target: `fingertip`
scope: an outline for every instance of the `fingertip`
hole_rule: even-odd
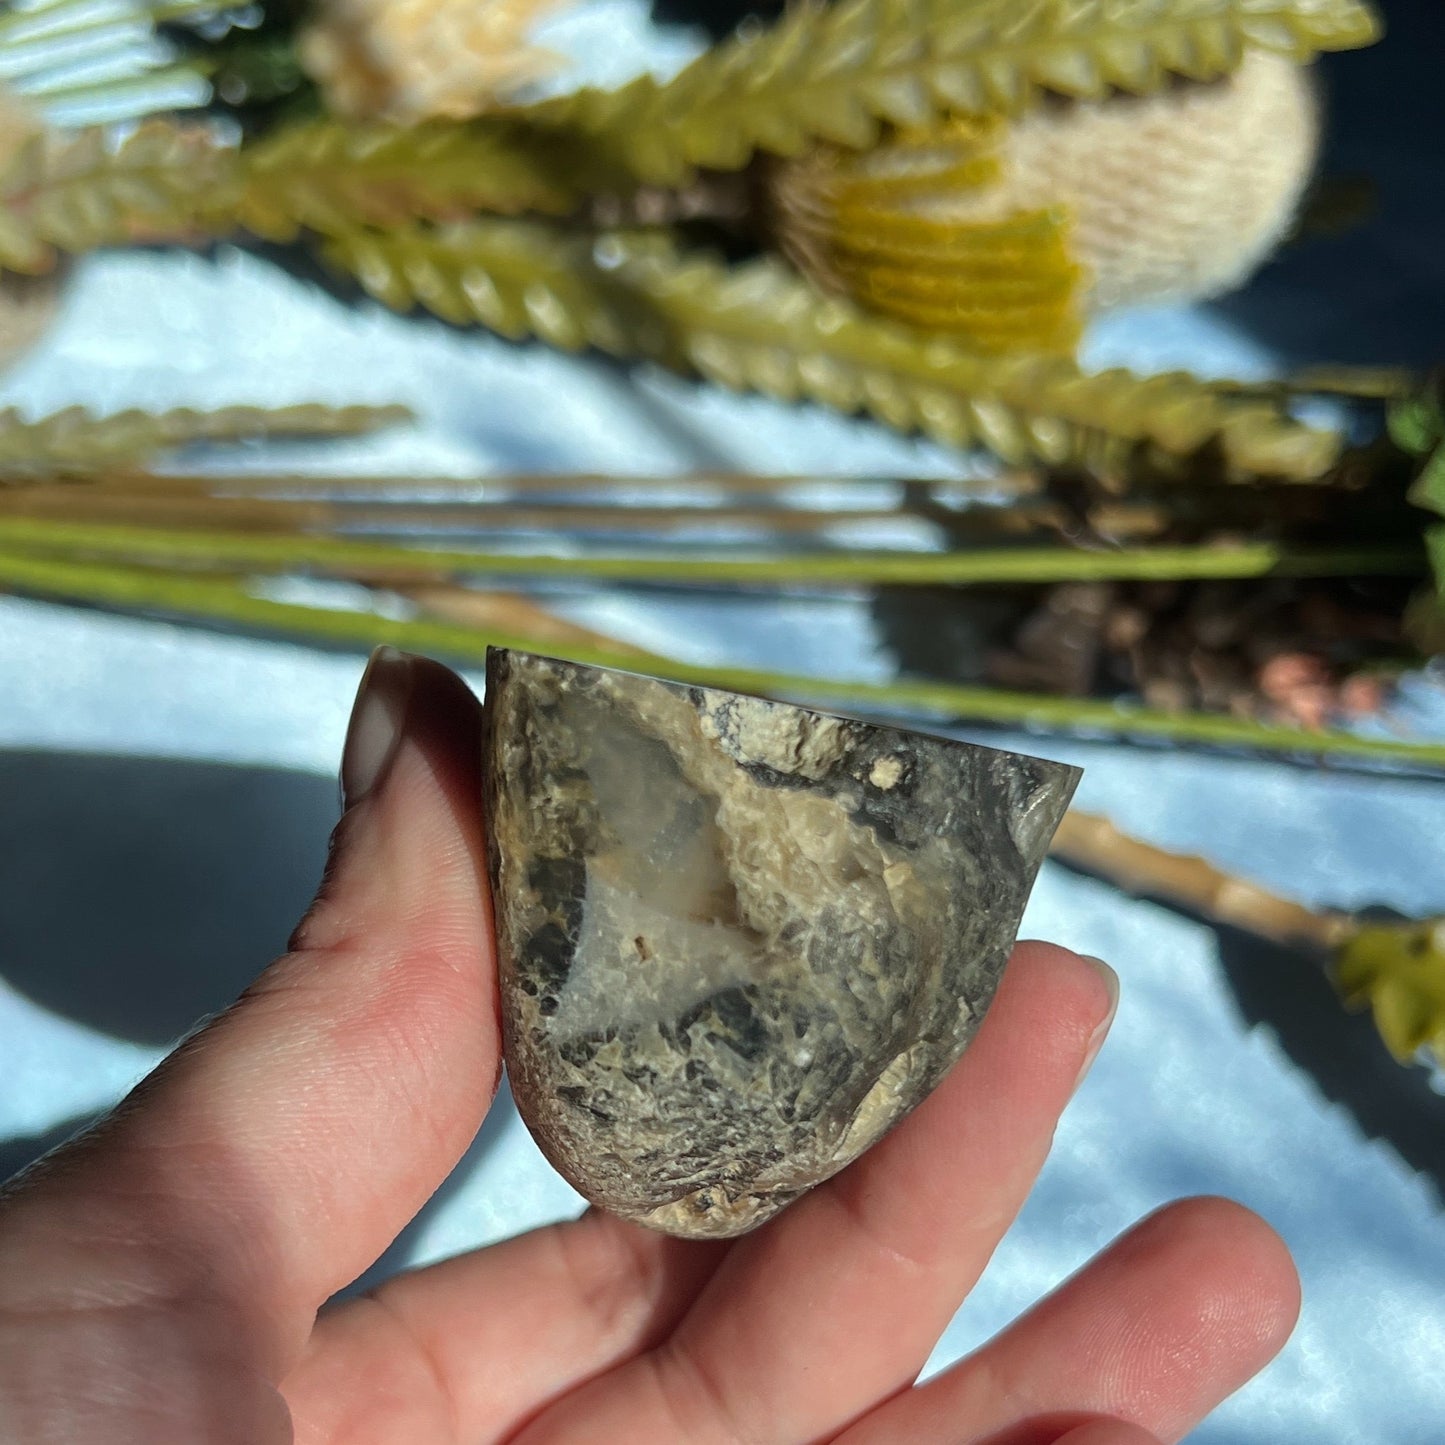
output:
[[[1078,952],[1051,941],[1021,937],[1015,945],[1009,966],[1028,968],[1071,967],[1084,957]]]
[[[472,778],[480,773],[481,703],[463,678],[439,662],[383,645],[372,652],[363,671],[349,719],[340,768],[342,811],[357,807],[384,782],[403,740],[416,741],[445,772]]]
[[[1087,1422],[1068,1431],[1057,1439],[1054,1445],[1160,1445],[1158,1437],[1142,1427],[1128,1422],[1117,1420],[1100,1419]]]
[[[343,812],[355,806],[372,792],[385,775],[405,728],[416,672],[415,660],[392,647],[376,647],[367,661],[351,711],[340,766],[340,792]]]
[[[1083,1076],[1106,1036],[1119,1004],[1119,977],[1105,962],[1048,942],[1024,939],[1016,944],[983,1027],[993,1035],[1012,1033],[1020,1046],[1039,1050],[1041,1055],[1065,1056],[1076,1052],[1079,1078]]]
[[[1137,1224],[982,1349],[916,1392],[919,1411],[971,1414],[974,1436],[994,1445],[1146,1445],[1181,1439],[1214,1407],[1258,1373],[1284,1345],[1299,1309],[1298,1280],[1288,1251],[1274,1230],[1252,1211],[1228,1199],[1206,1196],[1169,1203]],[[1032,1412],[1020,1419],[1016,1413],[1022,1404]]]
[[[471,944],[490,952],[491,927],[481,789],[482,712],[480,702],[464,679],[438,662],[382,647],[369,660],[353,708],[340,769],[344,813],[334,832],[326,871],[313,904],[291,939],[291,952],[333,949],[358,944],[361,931],[374,934],[390,920],[413,934],[416,928],[439,933],[438,945]]]
[[[1211,1285],[1228,1307],[1220,1310],[1220,1301],[1201,1298],[1196,1307],[1201,1314],[1214,1314],[1220,1323],[1231,1322],[1240,1351],[1252,1357],[1256,1371],[1275,1356],[1285,1344],[1299,1319],[1303,1293],[1298,1270],[1287,1243],[1265,1219],[1242,1203],[1221,1196],[1203,1195],[1172,1202],[1143,1219],[1120,1243],[1145,1251],[1163,1251],[1190,1260],[1189,1275],[1206,1291]]]

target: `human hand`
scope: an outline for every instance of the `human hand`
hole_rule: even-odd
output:
[[[283,956],[229,1010],[190,1038],[101,1125],[43,1161],[0,1194],[0,1441],[5,1445],[549,1445],[801,1445],[805,1442],[1132,1445],[1175,1440],[1275,1355],[1297,1312],[1297,1278],[1282,1243],[1256,1216],[1223,1200],[1188,1200],[1155,1213],[982,1349],[920,1387],[912,1382],[1019,1208],[1044,1160],[1055,1124],[1109,1026],[1116,986],[1109,971],[1049,944],[1020,944],[978,1038],[938,1091],[862,1159],[757,1231],[733,1242],[696,1243],[656,1235],[598,1212],[393,1279],[367,1297],[321,1307],[381,1254],[467,1149],[499,1084],[500,1032],[480,815],[480,709],[465,684],[436,664],[382,653],[363,684],[343,760],[344,811],[319,897]]]

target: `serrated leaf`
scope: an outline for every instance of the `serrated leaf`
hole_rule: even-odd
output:
[[[257,144],[238,150],[199,128],[153,120],[116,145],[101,129],[43,138],[23,148],[0,179],[0,266],[33,273],[52,269],[57,251],[79,252],[108,244],[189,239],[199,235],[224,235],[242,227],[270,241],[290,242],[303,232],[464,218],[478,212],[563,214],[576,208],[585,192],[568,175],[579,163],[554,136],[491,121],[429,123],[413,127],[349,126],[334,121],[300,122],[273,131]],[[593,170],[588,184],[607,189],[605,172]],[[626,190],[626,180],[614,173],[613,189]]]
[[[242,188],[237,200],[221,199],[241,225],[268,239],[287,241],[305,227],[327,233],[345,225],[387,226],[423,220],[454,220],[478,212],[564,214],[576,208],[583,193],[568,177],[569,160],[554,137],[487,122],[428,122],[408,127],[348,124],[324,119],[283,126],[240,153],[239,166]],[[609,190],[605,174],[589,177],[595,189]],[[615,178],[612,189],[626,184]]]
[[[1113,90],[1153,92],[1175,75],[1213,81],[1233,71],[1249,47],[1270,48],[1304,64],[1323,51],[1359,47],[1378,38],[1379,24],[1365,0],[1029,0],[843,0],[831,6],[797,9],[771,29],[740,36],[706,53],[668,82],[642,77],[615,91],[583,90],[512,111],[527,122],[575,137],[610,170],[619,163],[643,183],[678,184],[697,166],[742,167],[758,149],[792,157],[817,140],[867,145],[873,134],[854,121],[841,134],[833,119],[858,107],[875,123],[928,125],[954,114],[1016,113],[1048,93],[1089,99]]]
[[[79,406],[29,419],[13,408],[0,410],[0,481],[36,475],[80,475],[98,468],[141,462],[165,450],[190,443],[234,441],[269,436],[297,437],[354,435],[406,420],[410,413],[403,407],[300,405],[277,408],[237,406],[208,411],[185,408],[156,412],[133,409],[99,416]]]
[[[57,251],[82,251],[101,245],[184,237],[195,224],[201,200],[226,194],[235,154],[203,130],[150,121],[116,144],[101,130],[46,135],[0,177],[0,214],[4,265],[31,274],[53,268]]]
[[[1341,439],[1298,423],[1274,403],[1254,398],[1237,400],[1189,376],[1141,378],[1120,369],[1086,375],[1067,357],[993,356],[863,313],[841,300],[821,297],[780,262],[768,260],[733,268],[702,258],[679,255],[667,239],[648,233],[613,233],[595,238],[539,222],[497,220],[385,233],[350,233],[331,239],[324,253],[387,304],[402,310],[425,304],[454,320],[460,308],[508,337],[535,333],[540,329],[528,288],[542,287],[556,316],[566,315],[568,338],[629,359],[645,359],[734,387],[786,398],[802,397],[843,410],[866,409],[900,430],[919,430],[957,443],[960,411],[937,407],[938,396],[954,396],[973,409],[970,439],[987,441],[1011,462],[1059,453],[1061,429],[1127,446],[1145,442],[1186,454],[1212,444],[1239,470],[1314,480],[1338,457]],[[486,316],[473,298],[482,275],[490,279]]]

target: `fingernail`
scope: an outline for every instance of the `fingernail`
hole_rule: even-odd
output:
[[[360,683],[347,730],[340,771],[341,806],[344,811],[356,805],[373,792],[384,777],[394,757],[402,735],[415,677],[413,658],[389,646],[379,647],[372,653]]]
[[[1105,1014],[1091,1034],[1075,1085],[1076,1089],[1091,1068],[1109,1032],[1117,1010],[1120,987],[1118,975],[1107,963],[1097,957],[1084,955],[1084,961],[1096,970],[1107,992],[1108,1002]]]

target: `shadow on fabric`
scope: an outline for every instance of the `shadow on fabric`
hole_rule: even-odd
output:
[[[335,781],[297,772],[199,762],[84,754],[0,752],[0,973],[10,985],[52,1011],[116,1037],[151,1046],[173,1042],[203,1017],[224,1008],[283,949],[319,881],[338,805]]]
[[[1246,1026],[1267,1028],[1294,1065],[1306,1073],[1325,1098],[1347,1110],[1363,1134],[1391,1146],[1406,1164],[1432,1181],[1437,1206],[1445,1205],[1445,1099],[1431,1089],[1425,1069],[1397,1064],[1383,1044],[1368,1014],[1346,1010],[1315,958],[1153,898],[1149,900],[1212,930],[1218,941],[1220,963],[1237,1012]],[[1095,876],[1055,858],[1056,865],[1083,876]]]
[[[1325,56],[1318,65],[1325,101],[1326,130],[1318,170],[1324,184],[1365,185],[1372,197],[1361,220],[1338,233],[1306,236],[1286,245],[1248,285],[1215,303],[1215,308],[1293,367],[1324,363],[1431,366],[1441,361],[1440,306],[1445,295],[1445,171],[1437,138],[1445,131],[1445,88],[1440,85],[1441,56],[1445,54],[1445,7],[1436,0],[1373,0],[1386,25],[1384,40],[1368,50]]]
[[[0,753],[0,977],[47,1010],[116,1037],[151,1046],[170,1044],[203,1018],[226,1007],[285,946],[321,878],[329,834],[338,814],[337,784],[329,778],[281,769],[134,757],[37,752]],[[512,1112],[506,1089],[465,1157],[411,1225],[353,1289],[371,1286],[401,1266],[427,1220],[478,1164]],[[82,1115],[35,1135],[0,1141],[1,1182],[95,1121]]]
[[[1399,1065],[1386,1050],[1368,1013],[1347,1012],[1324,974],[1312,960],[1240,930],[1216,927],[1222,966],[1240,1015],[1248,1025],[1267,1027],[1291,1061],[1309,1075],[1327,1099],[1347,1109],[1364,1135],[1391,1145],[1405,1163],[1433,1181],[1436,1205],[1445,1204],[1445,1099],[1431,1090],[1424,1068]]]
[[[90,1114],[83,1114],[67,1120],[52,1128],[33,1135],[20,1136],[0,1141],[0,1186],[31,1164],[85,1130],[101,1116]]]

